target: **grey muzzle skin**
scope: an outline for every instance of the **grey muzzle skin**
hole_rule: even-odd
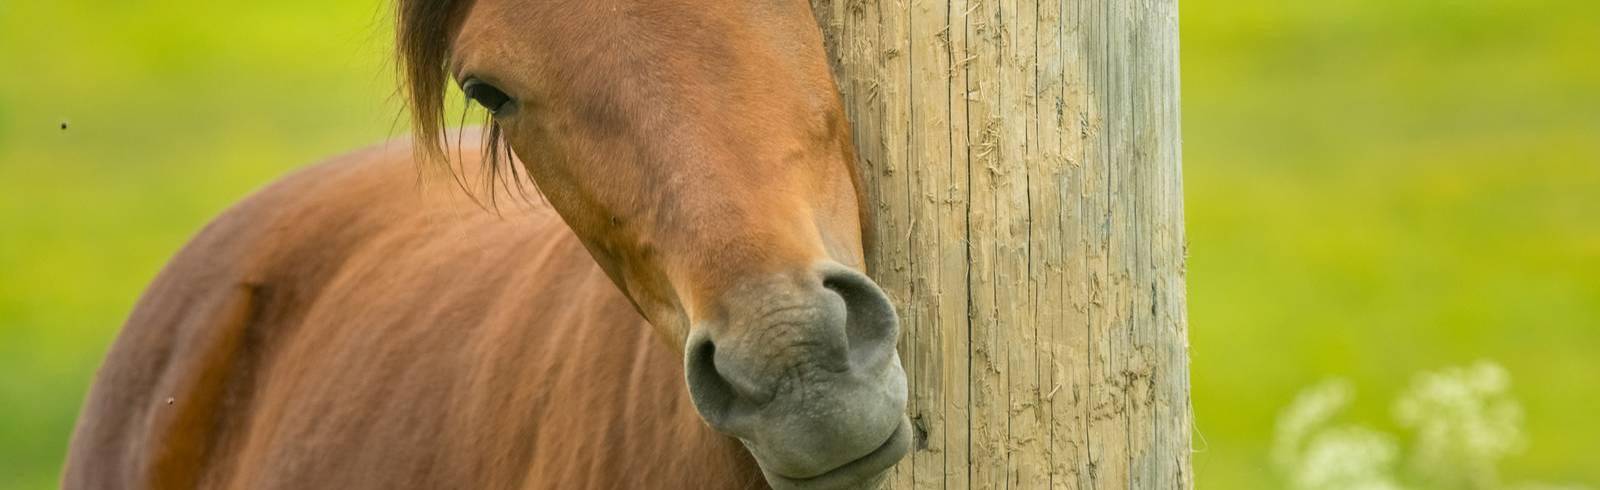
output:
[[[904,413],[907,397],[906,377],[896,350],[898,321],[888,297],[864,274],[830,262],[801,277],[781,276],[744,286],[726,296],[718,319],[697,324],[686,345],[686,377],[694,405],[706,422],[716,430],[739,438],[755,457],[770,485],[779,489],[857,488],[877,480],[907,453],[912,443],[911,428]]]

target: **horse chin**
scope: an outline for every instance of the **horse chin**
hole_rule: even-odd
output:
[[[883,480],[889,470],[909,452],[914,441],[912,427],[908,418],[903,417],[894,432],[877,448],[858,458],[821,474],[802,478],[788,477],[768,470],[768,465],[762,461],[762,455],[753,451],[767,481],[774,490],[811,490],[866,489],[876,488]]]

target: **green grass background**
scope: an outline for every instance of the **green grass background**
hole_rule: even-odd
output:
[[[1531,449],[1507,462],[1508,479],[1600,483],[1600,165],[1600,3],[1587,0],[1183,0],[1184,114],[1194,398],[1197,416],[1195,468],[1201,489],[1278,488],[1266,455],[1276,412],[1302,387],[1330,376],[1350,377],[1362,390],[1351,419],[1388,428],[1388,400],[1418,371],[1490,358],[1507,366],[1527,410]],[[381,3],[278,0],[272,2],[0,0],[0,489],[53,488],[75,413],[101,356],[141,288],[185,239],[222,208],[290,168],[401,132],[388,61],[389,17]]]

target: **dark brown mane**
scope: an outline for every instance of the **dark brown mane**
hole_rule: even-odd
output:
[[[459,166],[450,165],[445,99],[448,88],[448,67],[452,39],[473,0],[396,0],[397,19],[396,36],[396,52],[400,83],[410,117],[415,155],[419,165],[442,165],[466,191]],[[503,143],[499,126],[486,113],[484,117],[483,178],[479,181],[492,203],[499,183],[526,196],[523,178],[513,162],[509,147]],[[502,166],[509,172],[502,173]]]
[[[401,84],[411,116],[412,130],[417,151],[429,161],[442,161],[445,126],[444,115],[444,98],[447,88],[446,64],[449,58],[450,38],[471,0],[396,0],[397,15],[396,40],[397,62]]]

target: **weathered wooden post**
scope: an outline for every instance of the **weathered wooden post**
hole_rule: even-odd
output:
[[[813,0],[849,111],[877,214],[876,250],[869,255],[874,277],[900,304],[904,335],[900,349],[913,385],[909,409],[923,442],[892,476],[891,488],[982,488],[1183,489],[1192,487],[1184,270],[1185,252],[1180,157],[1177,0]]]

